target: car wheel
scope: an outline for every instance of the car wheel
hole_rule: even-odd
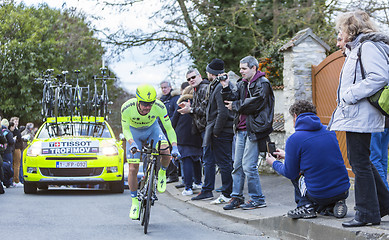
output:
[[[37,188],[36,183],[33,183],[25,181],[24,186],[24,193],[27,194],[35,194],[37,192]]]
[[[110,185],[110,191],[113,193],[123,193],[124,191],[124,179],[122,176],[122,180],[117,182],[111,182]]]

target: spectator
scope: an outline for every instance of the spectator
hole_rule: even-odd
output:
[[[8,127],[12,128],[13,129],[14,128],[14,124],[13,122],[9,123],[10,122],[6,119],[2,119],[1,123],[2,127],[3,135],[6,137],[7,141],[7,145],[5,150],[2,156],[3,158],[3,165],[4,177],[3,182],[4,184],[7,188],[14,187],[14,185],[12,181],[13,173],[12,164],[13,166],[13,150],[15,142],[14,139],[12,132],[10,131]]]
[[[190,114],[193,120],[193,124],[192,133],[196,133],[196,132],[200,133],[203,137],[205,129],[206,123],[206,108],[208,103],[208,99],[206,98],[207,90],[209,83],[208,79],[202,79],[201,75],[198,70],[194,68],[195,69],[189,69],[186,74],[187,80],[194,90],[193,95],[193,102],[188,101],[184,101],[179,104],[180,109],[177,111],[182,114]]]
[[[203,139],[205,130],[206,122],[206,115],[205,111],[208,103],[208,99],[206,97],[208,87],[209,83],[207,79],[202,79],[201,75],[196,68],[192,68],[187,71],[186,75],[187,81],[193,89],[193,100],[183,101],[177,105],[181,108],[176,111],[182,114],[189,114],[192,119],[192,125],[191,134],[195,135],[199,134]],[[196,188],[201,188],[201,186],[195,184],[193,190]]]
[[[231,174],[232,170],[232,159],[233,121],[232,113],[227,109],[223,102],[221,95],[221,91],[222,87],[217,78],[218,75],[224,73],[224,62],[220,59],[217,58],[212,60],[210,64],[208,64],[206,70],[208,78],[210,82],[207,92],[208,105],[206,111],[206,127],[203,140],[204,154],[203,160],[204,162],[204,183],[201,192],[196,196],[191,199],[194,200],[203,200],[213,198],[213,192],[215,184],[216,164],[218,165],[221,174],[222,182],[222,190],[221,195],[210,204],[214,204],[226,203],[230,200],[230,196],[232,189],[232,178]]]
[[[322,125],[316,114],[316,109],[313,104],[305,100],[301,100],[294,103],[289,110],[294,119],[295,133],[290,136],[286,143],[286,153],[278,148],[274,154],[279,158],[285,158],[284,163],[275,159],[272,155],[268,154],[266,158],[267,162],[280,174],[292,180],[295,190],[295,200],[297,204],[297,208],[288,212],[288,217],[295,218],[312,218],[316,217],[316,212],[320,212],[326,215],[333,215],[336,217],[341,218],[345,216],[347,212],[347,207],[344,200],[348,197],[348,190],[350,186],[348,175],[339,147],[335,132],[326,130],[326,126]]]
[[[258,70],[259,65],[257,60],[251,56],[246,56],[240,62],[240,72],[242,75],[242,79],[238,80],[237,86],[237,90],[233,91],[228,85],[229,79],[220,82],[223,86],[222,95],[227,108],[232,110],[235,114],[234,126],[236,130],[234,169],[232,173],[233,181],[233,190],[231,195],[232,199],[229,204],[223,207],[226,210],[232,210],[240,207],[244,209],[250,209],[266,207],[265,197],[262,192],[258,168],[258,158],[261,148],[265,150],[266,142],[270,140],[269,135],[273,130],[272,125],[274,113],[274,96],[270,82],[264,76],[266,74]],[[245,178],[246,176],[250,200],[244,203],[243,190]]]
[[[373,106],[365,99],[370,96],[388,84],[389,74],[387,62],[388,60],[387,54],[382,52],[371,41],[367,41],[362,44],[364,40],[371,40],[378,41],[377,44],[388,53],[389,47],[383,42],[388,42],[388,37],[382,34],[378,33],[378,29],[367,14],[363,10],[341,14],[336,21],[336,27],[339,32],[346,43],[347,50],[347,54],[340,77],[337,94],[337,107],[332,115],[332,118],[328,126],[328,130],[342,131],[346,131],[346,136],[348,159],[355,175],[355,207],[356,211],[353,219],[342,223],[343,227],[357,227],[364,226],[368,224],[376,225],[380,224],[381,218],[389,213],[389,192],[378,172],[370,160],[370,149],[371,133],[384,131],[384,116]],[[366,78],[362,78],[360,64],[363,64]],[[357,55],[361,49],[360,63]]]
[[[29,141],[32,141],[34,137],[35,134],[34,129],[34,124],[30,122],[31,123],[27,123],[25,128],[21,133],[22,137],[28,135],[29,135]],[[19,176],[19,180],[23,183],[24,183],[23,174],[23,161],[21,161],[21,164]],[[23,151],[25,150],[28,145],[27,141],[23,141]],[[23,153],[22,156],[23,158]]]
[[[188,114],[183,115],[176,111],[174,115],[172,120],[172,124],[175,129],[177,135],[178,149],[181,155],[182,166],[183,172],[183,176],[185,189],[183,190],[182,194],[187,196],[193,194],[193,188],[201,188],[201,184],[202,168],[200,159],[202,155],[202,147],[201,149],[202,139],[200,133],[192,133],[192,119]],[[193,89],[190,85],[184,89],[180,97],[177,102],[178,104],[184,101],[191,101],[193,98]],[[189,84],[185,81],[186,85]],[[183,83],[182,86],[186,86]]]
[[[19,118],[17,117],[12,117],[9,121],[14,123],[14,129],[12,132],[14,137],[16,137],[14,148],[13,157],[13,172],[14,170],[13,180],[15,187],[23,187],[23,184],[20,182],[19,177],[19,173],[21,162],[21,153],[23,146],[23,142],[21,137],[21,133],[18,127],[19,125]]]
[[[180,97],[178,91],[173,91],[173,90],[169,81],[163,80],[160,84],[162,95],[160,99],[164,104],[167,110],[169,117],[172,118],[174,113],[178,107],[177,102],[178,98]],[[166,173],[168,178],[166,183],[176,182],[180,181],[179,180],[178,175],[178,170],[174,163],[171,161],[169,165]],[[163,130],[166,136],[166,134],[165,129],[161,127]]]
[[[21,132],[22,137],[26,135],[29,135],[30,141],[32,141],[35,135],[34,128],[34,123],[30,123],[32,122],[28,123],[27,122],[25,130]],[[23,150],[28,146],[27,142],[23,142]]]

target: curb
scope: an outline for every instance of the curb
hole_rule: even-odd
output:
[[[290,208],[289,206],[273,203],[269,207],[251,210],[245,210],[239,209],[228,211],[224,210],[220,205],[212,205],[207,201],[191,201],[191,196],[183,196],[180,189],[175,188],[173,184],[168,184],[166,192],[173,197],[185,203],[202,209],[214,214],[221,215],[237,222],[246,224],[259,229],[265,234],[274,237],[284,239],[313,239],[317,240],[340,239],[352,239],[369,240],[373,239],[384,240],[389,240],[389,216],[382,219],[381,225],[355,228],[344,228],[340,225],[346,219],[337,219],[333,217],[323,216],[319,216],[313,219],[299,219],[297,220],[286,217],[285,214]]]

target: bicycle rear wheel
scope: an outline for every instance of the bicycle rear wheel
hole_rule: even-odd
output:
[[[59,117],[59,113],[58,115],[59,109],[59,103],[60,99],[59,92],[60,90],[58,86],[57,88],[55,88],[54,104],[54,115],[55,117]]]
[[[47,116],[47,111],[48,107],[47,104],[48,106],[46,99],[47,90],[47,86],[45,85],[43,89],[42,96],[42,100],[41,102],[42,106],[41,113],[44,118],[48,117]]]
[[[145,207],[144,220],[144,234],[147,234],[148,226],[150,218],[150,214],[152,201],[152,197],[154,192],[155,183],[154,185],[155,171],[155,163],[152,163],[151,169],[150,170],[150,174],[147,189],[147,195]]]

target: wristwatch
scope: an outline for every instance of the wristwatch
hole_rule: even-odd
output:
[[[191,107],[189,112],[192,114],[193,114],[193,108]]]

